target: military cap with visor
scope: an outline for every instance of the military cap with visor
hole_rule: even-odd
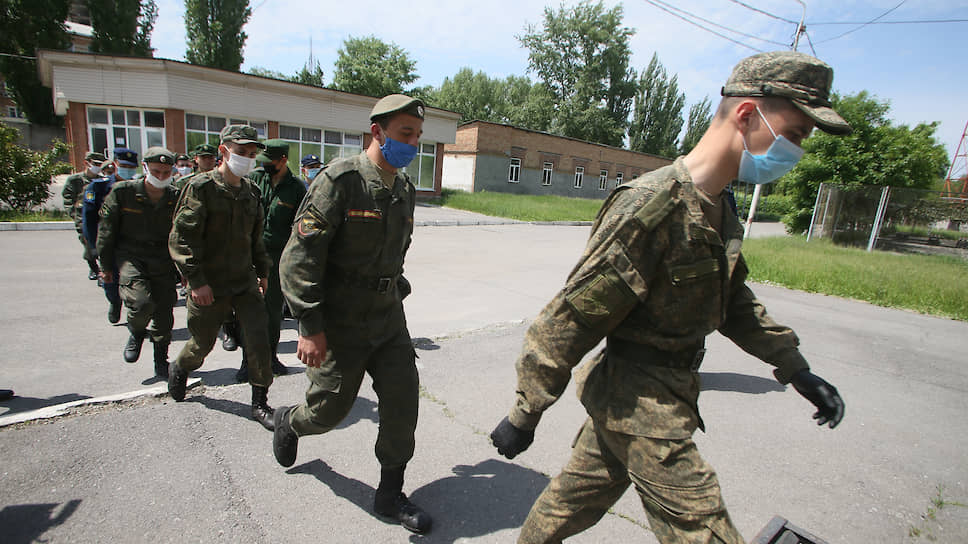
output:
[[[215,146],[206,143],[197,145],[193,150],[191,154],[193,157],[202,156],[217,156],[217,149]]]
[[[107,160],[105,156],[102,153],[90,151],[85,154],[84,159],[86,161],[96,165],[99,165]]]
[[[300,163],[302,167],[311,167],[315,165],[321,165],[320,159],[317,155],[313,154],[308,154],[301,158]]]
[[[377,118],[382,117],[387,117],[396,113],[406,113],[424,120],[425,106],[421,100],[400,94],[393,94],[381,98],[374,106],[370,114],[370,120],[373,121]]]
[[[175,158],[176,162],[179,161],[185,160],[186,161],[191,160],[189,156],[185,154],[178,154]]]
[[[840,135],[849,134],[852,130],[848,123],[831,108],[830,93],[833,77],[833,68],[813,56],[794,51],[777,51],[757,54],[743,59],[736,65],[721,92],[724,97],[776,97],[789,99],[802,112],[815,121],[818,128],[831,134]]]
[[[128,148],[114,148],[114,159],[121,165],[127,167],[137,167],[138,153]]]
[[[276,160],[281,158],[284,156],[288,157],[290,144],[284,140],[278,139],[265,140],[263,150],[256,156],[256,160],[262,162],[267,162]]]
[[[172,165],[174,164],[176,159],[174,154],[166,148],[158,146],[149,147],[145,152],[144,157],[144,163],[158,163]]]
[[[248,125],[232,124],[224,127],[220,132],[220,141],[222,144],[229,143],[235,143],[240,145],[255,144],[261,149],[265,149],[265,145],[258,140],[258,134],[255,128]]]

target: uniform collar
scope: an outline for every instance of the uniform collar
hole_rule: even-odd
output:
[[[377,167],[367,155],[365,151],[357,156],[358,164],[358,170],[361,176],[367,183],[370,192],[376,197],[387,194],[391,194],[399,198],[403,196],[405,185],[405,179],[398,168],[395,174],[392,188],[388,189],[384,186],[382,178]]]

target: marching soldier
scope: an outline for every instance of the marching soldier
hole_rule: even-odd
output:
[[[99,271],[95,251],[89,246],[83,233],[82,222],[82,209],[84,189],[91,181],[102,176],[102,164],[107,162],[103,154],[95,152],[88,152],[84,159],[85,168],[83,172],[76,173],[66,178],[62,194],[64,207],[74,221],[79,240],[83,247],[83,257],[89,266],[88,280],[97,280]]]

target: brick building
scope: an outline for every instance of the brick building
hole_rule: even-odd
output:
[[[443,186],[470,192],[489,191],[519,194],[551,194],[563,196],[587,198],[603,198],[615,187],[644,173],[671,164],[671,159],[599,144],[491,122],[473,121],[458,126],[455,143],[444,145],[443,158]]]

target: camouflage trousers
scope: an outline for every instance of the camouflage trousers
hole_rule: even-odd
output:
[[[193,300],[190,294],[186,297],[187,325],[191,336],[173,363],[187,372],[191,372],[199,368],[216,343],[220,326],[233,310],[237,316],[244,335],[249,363],[249,383],[254,386],[269,387],[273,379],[267,334],[267,322],[264,299],[255,286],[240,294],[216,296],[214,302],[207,306],[199,306]]]
[[[588,418],[574,442],[572,457],[561,473],[552,480],[536,501],[522,527],[518,544],[557,543],[594,525],[624,493],[630,484],[634,484],[656,538],[663,544],[700,544],[713,543],[742,544],[744,540],[733,525],[723,503],[717,478],[713,470],[700,456],[692,439],[670,440],[627,435],[610,431]]]
[[[162,273],[150,274],[131,261],[122,261],[119,267],[118,287],[120,297],[127,309],[127,321],[129,329],[133,332],[146,331],[151,322],[150,336],[152,343],[169,345],[174,321],[173,308],[177,299],[175,288],[175,278],[172,271],[163,268]]]
[[[387,342],[374,346],[366,342],[346,343],[342,335],[332,334],[326,360],[317,368],[307,368],[307,376],[311,382],[306,394],[306,401],[291,411],[290,422],[295,433],[300,436],[325,433],[333,429],[349,414],[360,389],[364,373],[368,373],[373,381],[373,388],[378,398],[379,427],[375,449],[376,456],[383,469],[402,467],[412,458],[415,447],[414,435],[418,416],[419,384],[414,351],[408,331],[404,328]]]

